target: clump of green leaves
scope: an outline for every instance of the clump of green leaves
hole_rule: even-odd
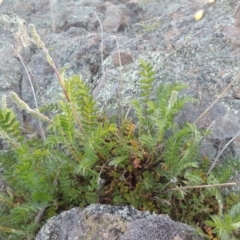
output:
[[[194,124],[187,123],[181,126],[175,122],[175,118],[185,104],[193,99],[180,93],[186,86],[181,84],[163,85],[153,89],[155,72],[151,65],[142,60],[140,64],[140,82],[141,94],[140,98],[132,101],[131,105],[135,112],[134,119],[124,119],[120,125],[110,121],[104,114],[98,110],[88,87],[79,76],[64,77],[64,73],[58,74],[58,79],[62,87],[64,95],[56,104],[47,104],[38,109],[32,109],[14,93],[9,94],[13,101],[22,109],[45,123],[46,127],[44,137],[39,138],[37,134],[30,137],[25,135],[15,114],[7,105],[4,98],[0,110],[0,136],[5,144],[5,149],[0,151],[0,160],[4,168],[4,178],[7,182],[7,188],[5,193],[0,195],[0,204],[3,206],[0,211],[0,230],[7,239],[33,239],[36,231],[46,220],[62,211],[77,206],[83,207],[93,203],[122,204],[130,204],[139,209],[169,214],[172,218],[186,223],[203,225],[206,219],[210,220],[210,214],[221,214],[223,207],[222,195],[218,187],[232,176],[234,167],[226,169],[219,175],[216,169],[207,176],[206,172],[210,161],[199,156],[199,149],[203,135]],[[47,55],[51,66],[54,64],[49,55]],[[44,49],[44,44],[38,44]]]
[[[221,215],[213,215],[211,216],[211,220],[206,221],[207,225],[213,228],[212,232],[217,234],[217,237],[222,240],[230,240],[230,239],[234,240],[239,239],[234,236],[240,236],[240,231],[239,233],[240,225],[240,202],[236,203],[238,204],[233,205],[231,209],[226,213]]]

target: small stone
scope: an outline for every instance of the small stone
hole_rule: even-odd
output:
[[[239,27],[240,27],[240,7],[238,6],[235,11],[234,16],[234,20],[235,18],[234,22],[234,26]]]
[[[239,28],[235,26],[226,26],[224,29],[224,33],[226,34],[231,38],[240,39],[240,28]]]
[[[236,27],[240,27],[240,19],[235,19],[234,22],[234,26]]]
[[[133,59],[131,55],[125,51],[115,51],[112,55],[112,60],[115,65],[120,66],[127,65],[133,62]]]
[[[105,18],[102,24],[103,26],[104,31],[109,32],[117,32],[119,28],[124,21],[123,14],[121,10],[116,6],[110,2],[108,0],[105,4],[106,7],[106,11]]]
[[[233,92],[232,97],[236,99],[240,99],[240,88],[237,89]]]

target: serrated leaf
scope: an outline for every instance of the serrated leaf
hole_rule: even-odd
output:
[[[117,166],[118,167],[123,167],[125,166],[127,162],[128,156],[124,155],[122,156],[118,156],[113,158],[113,160],[111,160],[108,164],[109,166],[113,166],[116,171]]]

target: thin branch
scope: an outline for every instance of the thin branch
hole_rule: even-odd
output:
[[[101,189],[103,186],[105,182],[105,179],[102,179],[101,176],[103,170],[107,163],[109,163],[112,159],[111,157],[108,161],[103,164],[99,173],[97,180],[98,189],[97,190],[99,195],[101,190]]]
[[[236,135],[230,140],[229,140],[223,148],[218,154],[217,157],[216,157],[211,165],[211,166],[208,171],[207,174],[209,174],[215,166],[217,162],[219,159],[219,158],[228,146],[240,135],[240,131],[238,131]]]
[[[55,33],[56,31],[55,20],[54,5],[54,1],[52,0],[50,0],[50,6],[51,18],[52,28],[52,32]]]
[[[41,209],[38,213],[34,220],[35,225],[36,224],[39,224],[41,221],[44,215],[47,208],[48,207],[45,207]]]
[[[123,84],[122,69],[122,62],[120,53],[120,49],[118,41],[116,39],[118,54],[120,69],[120,76],[118,92],[118,98],[119,96],[118,103],[119,119],[119,126],[121,126],[123,122],[123,108],[121,102],[123,102],[122,99],[123,101],[122,93],[121,93],[123,88]]]
[[[190,189],[196,189],[205,188],[220,187],[228,187],[238,185],[234,182],[230,183],[224,183],[220,184],[204,185],[189,186],[181,187],[173,188],[168,190],[167,192],[172,191],[176,191]]]
[[[127,118],[132,107],[130,106],[129,106],[127,111],[123,120],[123,122],[126,121]]]
[[[107,163],[109,163],[112,159],[111,157],[108,161],[103,164],[99,173],[97,183],[97,184],[100,189],[101,181],[101,175],[103,170]]]
[[[39,109],[37,101],[34,87],[28,70],[22,57],[12,45],[10,43],[10,45],[18,57],[23,66],[28,77],[29,82],[32,90],[34,100],[36,108],[37,109]],[[44,129],[42,125],[42,122],[38,119],[42,139],[45,140],[46,136],[45,135]]]
[[[65,97],[67,101],[67,102],[71,102],[65,87],[64,84],[64,80],[62,76],[59,72],[57,68],[44,43],[41,39],[36,30],[34,24],[29,24],[29,29],[31,34],[33,38],[33,42],[37,45],[37,47],[42,49],[45,55],[48,62],[53,69],[56,75],[63,92]]]
[[[103,64],[104,59],[103,54],[103,27],[101,22],[96,12],[95,13],[96,17],[100,25],[101,31],[101,59],[102,73],[105,80],[105,70]]]
[[[195,124],[209,111],[219,100],[223,95],[227,92],[234,82],[240,78],[240,72],[230,83],[224,90],[211,105],[194,121]]]
[[[212,108],[219,100],[230,88],[233,84],[234,82],[240,78],[240,72],[229,84],[217,98],[201,115],[194,121],[195,124]],[[207,173],[208,174],[210,173],[215,166],[219,158],[227,147],[228,147],[231,142],[232,142],[239,136],[240,132],[240,130],[224,147],[219,153],[212,164]]]
[[[32,36],[34,40],[33,42],[40,48],[42,49],[46,57],[48,62],[53,69],[57,77],[59,83],[61,87],[66,100],[69,103],[71,103],[71,100],[67,91],[65,87],[64,78],[64,71],[63,74],[60,74],[57,68],[44,43],[41,39],[36,30],[34,24],[29,24],[29,28]],[[83,126],[76,113],[76,111],[73,105],[72,104],[74,112],[74,117],[78,126],[83,134],[85,136],[86,136]]]

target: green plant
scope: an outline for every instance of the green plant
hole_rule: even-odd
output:
[[[131,104],[135,112],[133,119],[123,119],[118,126],[98,110],[89,89],[80,77],[75,75],[66,78],[63,71],[59,73],[40,38],[32,27],[36,44],[43,49],[51,66],[55,71],[64,94],[56,104],[47,104],[37,109],[32,109],[14,93],[10,93],[10,97],[19,107],[43,122],[45,127],[45,137],[39,138],[37,134],[30,137],[25,134],[13,110],[7,106],[6,99],[3,98],[0,110],[0,136],[6,146],[0,153],[1,162],[4,168],[4,177],[8,185],[6,192],[0,195],[0,204],[3,206],[0,211],[0,229],[3,233],[3,237],[10,239],[32,239],[37,229],[49,218],[64,210],[77,206],[83,207],[92,203],[123,204],[130,204],[141,210],[147,210],[168,214],[174,219],[188,223],[203,226],[206,219],[210,220],[210,215],[217,214],[221,215],[224,207],[222,194],[218,187],[222,186],[232,176],[235,167],[231,165],[226,168],[216,167],[209,175],[205,173],[210,165],[209,159],[203,158],[199,155],[199,148],[204,134],[199,131],[194,124],[187,123],[181,126],[175,122],[175,118],[185,104],[194,100],[180,93],[186,86],[181,84],[161,85],[153,90],[155,72],[152,66],[144,61],[140,61],[140,82],[141,94],[139,99],[133,100]]]
[[[217,202],[215,210],[205,222],[204,228],[208,230],[208,235],[213,237],[211,239],[229,240],[234,239],[239,239],[240,235],[240,220],[239,216],[240,206],[240,194],[238,193],[225,194],[221,193],[218,189],[207,189],[209,193],[214,194]],[[208,178],[208,183],[211,184],[225,182],[231,178],[233,174],[233,169],[240,171],[239,160],[234,158],[228,158],[221,164],[216,167],[210,174]]]
[[[157,20],[152,23],[147,23],[143,21],[138,24],[143,28],[145,33],[149,33],[153,31],[159,27],[162,23],[160,20]]]
[[[29,223],[41,209],[47,208],[47,214],[54,214],[61,209],[72,207],[76,205],[84,206],[98,201],[97,181],[98,173],[94,168],[98,159],[98,155],[106,155],[110,144],[105,140],[116,132],[116,125],[110,123],[106,120],[103,122],[98,120],[97,108],[96,110],[93,99],[89,95],[89,90],[78,76],[73,76],[65,80],[64,85],[70,101],[60,100],[57,106],[58,113],[51,119],[45,116],[37,110],[30,109],[27,104],[20,100],[14,92],[10,94],[12,98],[21,108],[48,123],[47,132],[48,134],[45,140],[34,137],[30,139],[24,135],[19,127],[20,125],[11,109],[5,107],[0,110],[1,135],[6,143],[10,148],[1,152],[1,158],[5,171],[5,177],[11,190],[11,195],[2,197],[0,200],[6,204],[3,214],[8,216],[0,219],[5,222],[12,227],[19,227],[19,223],[30,225]]]
[[[207,225],[213,228],[213,233],[216,233],[218,238],[222,240],[235,240],[240,238],[236,238],[236,236],[240,237],[240,231],[239,233],[240,225],[240,202],[236,203],[238,204],[233,205],[229,211],[227,213],[219,215],[213,215],[211,216],[211,220],[206,221]]]

